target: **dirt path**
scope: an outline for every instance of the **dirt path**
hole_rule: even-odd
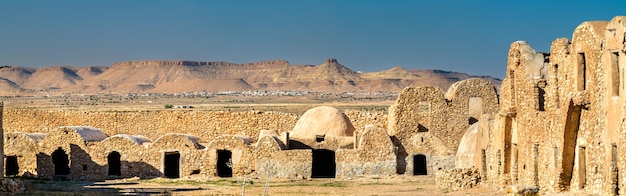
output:
[[[271,180],[268,191],[269,195],[401,195],[427,195],[431,196],[436,195],[502,195],[502,193],[486,187],[479,187],[455,192],[442,190],[436,187],[433,176],[392,176],[381,178],[328,179],[296,180]],[[188,180],[180,179],[175,180],[167,179],[139,180],[128,179],[130,180],[114,180],[103,182],[98,182],[85,186],[85,191],[94,192],[103,191],[120,194],[135,193],[139,192],[157,194],[188,195],[241,195],[241,186],[239,186],[235,179]],[[264,191],[264,180],[253,180],[251,185],[248,183],[245,189],[246,195],[262,195]]]

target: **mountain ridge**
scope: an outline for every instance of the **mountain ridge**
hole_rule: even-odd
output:
[[[239,64],[220,61],[215,62],[160,60],[127,61],[114,63],[109,66],[91,66],[87,67],[71,66],[51,66],[39,68],[15,67],[16,66],[0,68],[0,95],[20,95],[32,93],[73,93],[94,94],[106,92],[111,93],[171,93],[196,91],[202,92],[261,90],[337,92],[381,91],[388,92],[399,92],[407,86],[431,85],[446,90],[453,83],[460,80],[477,77],[491,81],[498,89],[502,80],[489,76],[474,76],[464,73],[432,69],[428,70],[408,70],[399,66],[376,72],[357,72],[341,64],[335,59],[328,59],[319,65],[290,65],[288,61],[282,60],[271,60]]]

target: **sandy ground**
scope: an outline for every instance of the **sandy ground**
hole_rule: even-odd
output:
[[[270,180],[268,191],[268,195],[390,195],[469,195],[503,195],[503,193],[489,188],[480,186],[475,188],[456,191],[441,190],[435,185],[434,176],[390,176],[379,178],[368,177],[348,179],[320,179],[298,180]],[[159,178],[148,180],[130,179],[112,180],[101,182],[75,182],[27,181],[27,191],[25,195],[98,195],[108,194],[113,195],[241,195],[242,190],[236,178],[210,179],[163,179]],[[264,191],[265,180],[254,179],[252,184],[248,183],[245,188],[245,195],[263,195]]]

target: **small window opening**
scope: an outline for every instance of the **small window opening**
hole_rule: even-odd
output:
[[[418,124],[418,132],[428,132],[428,128],[427,128],[421,124]]]
[[[611,52],[611,63],[610,67],[611,77],[611,88],[612,96],[619,96],[620,92],[619,83],[620,85],[619,66],[619,53],[620,52],[616,51],[615,52]]]
[[[587,86],[586,75],[586,63],[585,54],[583,53],[578,53],[577,57],[578,69],[578,81],[577,87],[578,85],[578,90],[586,90]]]
[[[322,142],[325,140],[325,135],[316,135],[316,142],[319,142],[317,143]]]
[[[192,170],[191,175],[200,174],[201,170],[199,169],[195,169],[197,170]]]
[[[545,89],[545,82],[543,83],[539,83],[537,87],[537,110],[540,111],[545,111],[545,92],[546,94],[544,87]]]

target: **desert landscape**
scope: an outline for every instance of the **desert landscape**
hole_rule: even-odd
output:
[[[30,124],[29,120],[13,118],[11,113],[24,117],[32,115],[39,116],[44,113],[67,116],[71,113],[98,113],[119,114],[155,112],[172,113],[224,112],[237,113],[254,111],[259,112],[277,112],[301,116],[309,109],[322,106],[331,106],[356,115],[374,115],[381,118],[378,124],[382,124],[390,105],[394,104],[400,92],[395,89],[379,89],[380,91],[362,90],[369,87],[363,87],[356,84],[348,87],[341,85],[334,86],[335,80],[319,87],[328,91],[305,91],[306,85],[298,89],[257,89],[250,87],[244,91],[195,91],[187,89],[171,89],[165,92],[157,93],[151,89],[141,89],[130,92],[124,90],[94,93],[66,90],[81,85],[78,84],[52,88],[35,87],[34,89],[22,90],[17,94],[4,96],[4,118],[13,122]],[[433,175],[414,177],[399,177],[385,175],[378,177],[361,177],[342,179],[318,179],[306,177],[299,179],[291,177],[266,180],[251,174],[243,174],[248,176],[250,183],[245,190],[247,194],[260,194],[299,195],[304,193],[312,195],[349,195],[356,194],[377,195],[456,194],[496,195],[497,191],[484,187],[479,187],[461,192],[437,188]],[[108,180],[93,183],[85,182],[72,182],[26,179],[25,191],[20,194],[28,195],[36,194],[55,195],[88,194],[190,194],[194,195],[233,194],[241,194],[239,178],[209,179],[192,175],[178,179],[164,178],[124,177],[120,180]],[[432,81],[440,81],[439,92],[450,88],[442,84],[453,83],[473,77],[466,74],[442,71],[417,70],[409,72],[401,68],[395,68],[391,70],[403,70],[412,76],[400,75],[387,71],[363,74],[369,79],[378,78],[400,82],[402,77],[412,78],[422,78],[421,82]],[[7,138],[12,138],[13,133],[22,133],[53,126],[54,120],[43,117],[40,121],[48,122],[37,127],[19,125],[5,122],[5,130]],[[18,158],[19,171],[17,176],[25,176],[43,172],[37,168],[27,169],[29,160]],[[172,71],[157,72],[150,68],[138,71],[153,78],[172,78]],[[46,83],[33,81],[42,79],[31,74],[22,79],[23,83]],[[65,119],[61,123],[78,124],[102,127],[92,123],[82,122],[69,122]],[[248,78],[259,78],[265,72],[246,74]],[[177,69],[177,65],[151,65],[150,66],[171,67],[166,70]],[[89,116],[91,120],[104,120],[108,117]],[[499,84],[500,80],[488,77],[478,77],[488,79]],[[106,135],[115,135],[125,131],[117,130]],[[361,89],[352,91],[342,91],[338,88]],[[395,84],[409,86],[416,81]],[[213,88],[210,83],[197,83],[209,86],[200,88]],[[336,63],[336,60],[330,59],[325,64]],[[143,132],[142,135],[154,138],[151,134]],[[189,130],[182,129],[180,133],[189,133]],[[364,124],[360,123],[358,129],[363,129]],[[170,86],[181,88],[180,84]],[[42,164],[39,159],[36,168]],[[57,77],[58,73],[47,76]],[[8,154],[15,151],[6,149]],[[14,70],[23,68],[3,68]],[[168,131],[164,133],[154,132],[158,134],[172,133]],[[363,189],[364,184],[371,189]],[[42,72],[49,70],[43,67]],[[343,73],[333,73],[339,76]],[[130,128],[143,130],[145,128]],[[173,130],[167,127],[163,130]],[[19,154],[27,152],[20,150]],[[205,134],[195,133],[200,136]],[[60,81],[56,79],[48,81]]]
[[[626,5],[589,5],[578,2],[527,4],[497,2],[347,1],[256,2],[180,1],[137,1],[77,2],[0,2],[0,128],[0,156],[0,194],[23,195],[450,195],[626,195],[626,56],[626,16],[612,16]],[[533,15],[523,14],[533,9]]]

